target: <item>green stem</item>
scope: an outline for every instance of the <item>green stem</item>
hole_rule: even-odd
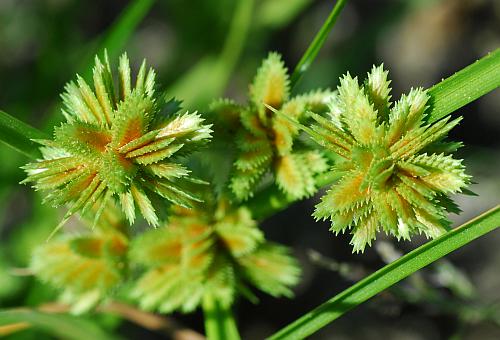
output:
[[[203,306],[205,325],[206,336],[208,340],[224,340],[228,339],[233,340],[239,340],[240,338],[237,327],[232,314],[230,308],[226,308],[214,298],[214,296],[210,294],[206,294],[203,299]]]
[[[40,156],[39,145],[31,140],[35,139],[46,139],[49,137],[39,130],[2,111],[0,109],[0,141],[29,157],[35,159]]]
[[[453,75],[430,88],[428,92],[431,97],[430,104],[431,108],[429,116],[430,122],[436,121],[453,112],[487,93],[496,89],[500,86],[500,48],[471,64]]]
[[[415,272],[457,249],[500,226],[500,205],[499,205],[461,226],[447,233],[442,236],[423,245],[367,277],[334,297],[268,338],[273,340],[282,339],[304,339],[338,318],[348,311]]]
[[[500,48],[491,53],[430,88],[428,92],[431,97],[429,112],[430,122],[435,121],[451,113],[484,95],[494,90],[500,86]],[[293,202],[287,198],[275,184],[271,186],[257,194],[247,203],[255,217],[259,219],[264,219],[285,208]],[[333,174],[326,174],[316,179],[316,186],[320,188],[332,183],[337,177]]]
[[[309,68],[315,59],[324,44],[340,13],[347,1],[348,0],[338,0],[327,19],[324,23],[304,54],[295,68],[292,74],[291,79],[291,87],[293,88],[298,82],[303,75]]]

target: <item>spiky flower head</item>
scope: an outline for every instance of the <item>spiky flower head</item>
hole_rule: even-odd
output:
[[[308,110],[314,112],[321,112],[327,109],[326,103],[332,91],[324,90],[318,90],[290,98],[290,88],[288,71],[278,53],[270,53],[258,70],[253,82],[250,87],[249,102],[246,107],[227,100],[217,101],[212,106],[212,111],[219,116],[222,125],[241,124],[236,130],[236,140],[238,152],[234,167],[230,185],[232,191],[238,199],[243,200],[253,195],[255,188],[266,173],[271,171],[275,177],[276,182],[280,189],[292,199],[298,199],[311,195],[315,192],[314,176],[326,170],[326,161],[318,151],[311,150],[301,145],[297,145],[298,129],[286,119],[282,115],[298,120],[302,120]],[[280,115],[268,107],[280,112]]]
[[[88,232],[78,236],[64,236],[49,241],[37,247],[32,255],[31,267],[37,278],[53,286],[62,290],[61,300],[71,306],[71,312],[77,314],[86,312],[100,303],[104,302],[108,297],[117,291],[125,278],[128,265],[126,256],[128,249],[128,239],[124,223],[114,205],[108,204],[105,211],[99,219],[95,229],[92,233]],[[84,218],[83,224],[90,226],[91,222]],[[91,210],[88,214],[96,212]]]
[[[159,196],[179,205],[188,206],[199,199],[190,191],[191,181],[188,169],[177,161],[176,157],[193,151],[210,138],[210,125],[203,125],[203,119],[196,113],[175,114],[179,107],[172,108],[171,102],[165,102],[164,96],[155,96],[155,72],[143,62],[133,85],[127,54],[122,54],[118,69],[118,87],[114,82],[109,61],[106,54],[103,63],[97,56],[93,73],[93,89],[78,75],[77,81],[67,84],[63,95],[65,123],[55,129],[54,140],[41,140],[43,159],[25,166],[28,175],[25,181],[34,183],[34,188],[48,192],[45,200],[56,206],[70,204],[69,209],[62,223],[76,212],[84,213],[95,204],[102,208],[96,213],[96,220],[108,201],[113,197],[119,200],[122,208],[130,223],[134,222],[136,205],[150,226],[158,226],[158,218],[152,203]]]
[[[432,123],[428,122],[425,112],[429,97],[423,89],[413,89],[392,106],[387,72],[382,65],[372,69],[363,85],[348,74],[342,77],[336,95],[332,97],[328,118],[313,114],[314,123],[311,128],[303,128],[320,144],[339,155],[341,159],[331,171],[336,172],[340,178],[322,198],[313,215],[318,219],[331,219],[331,231],[338,233],[351,229],[353,251],[360,252],[375,239],[377,231],[381,230],[398,238],[409,239],[412,234],[422,233],[431,238],[437,237],[444,232],[449,225],[447,210],[454,211],[456,207],[447,195],[460,192],[466,187],[470,180],[460,160],[454,159],[449,153],[456,150],[461,144],[442,142],[448,132],[461,121],[460,117],[453,120],[448,117]]]
[[[249,297],[253,296],[246,284],[249,283],[261,290],[275,296],[291,296],[290,287],[297,283],[300,271],[294,258],[290,256],[288,248],[266,241],[262,232],[257,228],[257,224],[251,217],[249,210],[243,207],[231,208],[224,199],[217,203],[213,201],[208,205],[201,205],[195,209],[175,208],[169,219],[169,223],[163,227],[146,232],[133,242],[131,252],[131,259],[135,262],[142,264],[148,269],[137,283],[132,293],[143,309],[155,309],[166,313],[176,310],[187,312],[194,310],[200,303],[206,293],[214,297],[222,304],[228,306],[233,302],[237,291]]]

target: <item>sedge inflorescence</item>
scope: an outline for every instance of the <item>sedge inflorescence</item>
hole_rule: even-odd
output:
[[[461,144],[442,141],[461,118],[451,120],[448,116],[436,122],[428,122],[426,112],[429,95],[422,89],[413,89],[392,105],[391,100],[388,73],[380,66],[373,68],[362,86],[348,74],[342,77],[337,91],[330,99],[330,109],[326,118],[313,113],[314,124],[309,128],[303,127],[316,142],[338,155],[340,159],[331,170],[337,174],[338,179],[321,199],[314,213],[315,219],[331,219],[331,231],[338,233],[350,229],[353,236],[351,242],[354,251],[361,251],[375,239],[377,232],[381,230],[398,238],[409,239],[411,235],[421,233],[431,238],[441,235],[448,226],[447,212],[458,209],[447,195],[462,191],[470,181],[460,160],[454,159],[450,153],[458,148]]]
[[[133,261],[147,268],[146,272],[140,277],[132,292],[142,308],[166,313],[176,310],[188,312],[196,308],[207,294],[217,299],[222,305],[230,306],[238,293],[243,294],[251,299],[255,297],[247,285],[249,284],[273,296],[288,296],[292,294],[290,287],[298,282],[300,270],[296,261],[291,255],[287,247],[267,241],[251,215],[250,211],[244,207],[232,207],[225,198],[216,200],[213,196],[205,197],[205,203],[191,209],[174,207],[169,220],[163,227],[144,233],[132,243],[130,256]]]
[[[211,137],[210,126],[203,123],[203,119],[196,113],[177,114],[178,108],[155,94],[155,72],[143,62],[133,85],[128,57],[124,54],[120,59],[118,70],[118,86],[116,86],[107,56],[103,63],[97,56],[93,73],[93,89],[79,76],[76,82],[67,83],[63,96],[65,122],[54,130],[54,140],[39,140],[43,158],[24,167],[28,175],[25,181],[33,183],[35,189],[47,192],[45,200],[55,206],[70,205],[62,224],[75,212],[83,214],[95,205],[97,206],[96,221],[110,198],[116,198],[130,223],[134,222],[136,206],[150,225],[158,226],[159,222],[153,202],[166,200],[182,206],[189,206],[200,199],[190,190],[196,180],[189,176],[190,171],[176,159],[194,151]]]
[[[235,137],[237,152],[230,181],[230,188],[237,199],[244,200],[252,196],[259,183],[266,173],[272,173],[279,188],[292,200],[300,199],[314,194],[316,190],[314,176],[327,170],[327,165],[326,161],[319,151],[310,148],[299,141],[299,129],[283,116],[301,121],[305,120],[307,111],[319,113],[327,109],[326,102],[332,92],[328,90],[316,90],[309,93],[291,97],[288,71],[285,66],[279,54],[271,52],[263,62],[250,86],[248,105],[240,105],[228,100],[217,101],[212,106],[212,111],[217,115],[221,125],[231,125],[231,122],[236,122]],[[277,115],[274,110],[279,111]]]
[[[126,226],[126,222],[115,205],[110,201],[96,223],[93,232],[84,227],[93,223],[89,218],[91,214],[96,212],[94,207],[82,220],[82,227],[88,231],[77,234],[61,236],[44,243],[35,248],[30,266],[38,279],[62,290],[59,300],[71,306],[71,313],[78,314],[86,312],[113,296],[121,288],[129,270],[127,255],[129,250],[129,237]]]

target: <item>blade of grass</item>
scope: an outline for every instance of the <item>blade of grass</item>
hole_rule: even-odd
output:
[[[500,48],[491,53],[430,88],[428,93],[431,97],[429,111],[429,121],[435,121],[451,113],[484,95],[494,90],[500,86]],[[257,194],[247,203],[256,219],[264,219],[281,210],[285,209],[288,205],[292,203],[279,189],[275,184]],[[316,179],[316,186],[320,188],[332,183],[336,176],[333,174],[326,174]]]
[[[4,330],[13,332],[22,330],[28,327],[36,327],[60,339],[77,340],[85,340],[89,339],[98,340],[107,340],[116,339],[116,337],[109,335],[99,328],[93,323],[80,317],[60,314],[56,315],[25,309],[19,309],[15,310],[6,310],[0,311],[0,325]],[[15,327],[6,328],[7,325],[11,325]]]
[[[420,269],[500,226],[500,204],[472,220],[440,237],[421,246],[355,284],[276,333],[268,338],[273,340],[282,339],[303,339],[314,333],[350,310]]]
[[[499,48],[472,64],[430,88],[428,92],[431,97],[430,103],[431,109],[429,119],[431,121],[436,121],[450,113],[455,111],[485,94],[496,89],[500,86],[500,48]]]
[[[205,294],[203,301],[203,306],[206,336],[208,340],[223,340],[228,339],[235,340],[239,340],[240,338],[235,322],[230,309],[223,307],[211,294]]]
[[[335,5],[330,14],[316,35],[306,51],[295,68],[292,74],[291,79],[291,87],[293,88],[298,82],[302,76],[309,68],[315,59],[324,44],[340,13],[348,0],[337,0]]]
[[[240,0],[234,12],[233,16],[223,48],[218,56],[208,56],[203,58],[194,66],[180,79],[165,92],[168,100],[174,95],[179,98],[183,98],[183,105],[187,108],[193,108],[203,106],[209,104],[211,100],[222,95],[224,90],[242,51],[245,44],[246,38],[252,19],[254,0]]]
[[[34,159],[40,156],[38,145],[31,139],[48,139],[47,135],[35,128],[0,110],[0,141],[29,157]]]

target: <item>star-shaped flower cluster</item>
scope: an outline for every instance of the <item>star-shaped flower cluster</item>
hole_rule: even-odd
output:
[[[449,116],[430,124],[425,113],[429,97],[423,89],[413,89],[392,106],[387,72],[380,66],[372,69],[363,85],[348,74],[341,78],[337,93],[331,99],[329,112],[326,118],[316,114],[311,114],[316,123],[309,128],[303,127],[316,142],[338,155],[340,159],[330,171],[337,172],[339,179],[322,198],[313,215],[318,219],[331,219],[331,231],[338,233],[350,229],[353,236],[351,243],[355,252],[361,251],[375,239],[377,232],[381,230],[398,238],[409,239],[411,235],[421,233],[433,238],[443,233],[449,225],[446,212],[458,210],[448,195],[462,191],[470,182],[470,177],[466,175],[461,160],[454,159],[449,153],[456,150],[461,144],[442,141],[450,131],[462,118],[451,120]]]
[[[97,56],[93,73],[93,89],[80,77],[67,85],[63,95],[65,123],[55,129],[54,140],[39,140],[44,158],[24,167],[28,175],[25,181],[34,183],[34,188],[47,192],[45,200],[56,206],[69,204],[69,209],[61,225],[74,213],[79,212],[83,214],[95,205],[99,206],[96,215],[97,219],[109,200],[113,197],[119,200],[122,209],[131,224],[134,220],[136,206],[150,225],[157,226],[159,222],[152,202],[164,199],[179,205],[188,206],[199,199],[191,190],[193,182],[186,167],[178,162],[176,157],[192,152],[211,137],[210,125],[204,125],[201,117],[195,113],[175,114],[178,108],[170,102],[165,102],[164,97],[155,95],[155,72],[143,62],[133,85],[128,57],[124,54],[120,59],[118,70],[119,85],[115,85],[107,55],[103,63]]]
[[[316,190],[314,179],[315,175],[327,170],[326,161],[319,152],[298,144],[298,128],[281,115],[298,120],[304,119],[307,111],[321,112],[326,110],[326,102],[332,91],[314,91],[308,94],[300,95],[290,98],[290,89],[288,72],[279,54],[271,52],[258,70],[253,82],[250,87],[249,102],[246,106],[239,105],[229,100],[216,101],[212,106],[212,110],[217,116],[219,125],[237,125],[236,132],[237,156],[234,165],[230,185],[231,190],[238,199],[243,200],[253,195],[255,188],[266,173],[270,171],[275,177],[276,182],[280,189],[292,199],[299,199],[313,194]]]
[[[117,291],[125,279],[128,266],[127,257],[129,240],[125,229],[126,225],[116,206],[110,203],[99,219],[93,232],[80,235],[64,236],[57,239],[53,239],[37,247],[33,253],[30,267],[38,278],[51,285],[62,290],[60,298],[63,302],[71,305],[71,313],[78,314],[86,312],[103,302]],[[95,207],[83,218],[84,226],[89,226],[93,223],[85,218],[95,212]]]
[[[227,306],[231,305],[237,292],[241,293],[250,298],[254,297],[246,285],[249,283],[261,290],[275,296],[291,296],[290,287],[297,283],[300,272],[295,259],[289,255],[289,248],[266,241],[263,234],[258,228],[256,223],[251,217],[249,210],[243,207],[233,208],[225,200],[215,201],[207,199],[211,204],[200,204],[196,209],[175,208],[171,215],[168,224],[160,228],[146,232],[133,242],[131,248],[131,260],[143,265],[148,269],[138,281],[132,292],[142,308],[149,310],[153,309],[166,313],[176,310],[188,312],[198,307],[206,293],[214,297],[222,304]]]

